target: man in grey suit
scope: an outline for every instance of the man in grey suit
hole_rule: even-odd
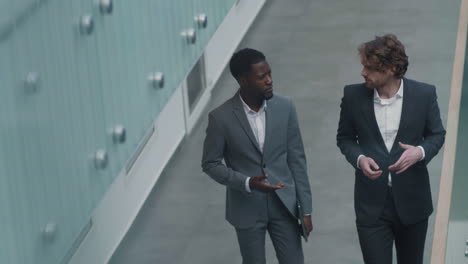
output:
[[[365,264],[391,264],[393,243],[395,243],[398,264],[423,264],[424,247],[429,217],[433,209],[427,165],[440,149],[444,142],[445,133],[440,116],[435,86],[404,78],[408,64],[404,46],[394,35],[388,34],[363,44],[358,48],[363,68],[361,74],[365,78],[365,83],[345,86],[342,100],[340,119],[337,134],[337,144],[348,161],[355,169],[355,189],[354,193],[357,230]]]
[[[280,264],[303,264],[304,260],[301,241],[301,230],[298,224],[298,215],[304,215],[302,221],[308,235],[312,229],[312,206],[310,185],[306,169],[306,159],[295,108],[291,100],[273,93],[272,79],[270,67],[262,53],[252,49],[242,49],[233,55],[229,64],[231,73],[240,85],[238,92],[231,98],[210,113],[204,146],[202,162],[203,171],[217,182],[226,186],[226,218],[235,228],[244,264],[265,263],[265,236],[268,231],[273,243]]]

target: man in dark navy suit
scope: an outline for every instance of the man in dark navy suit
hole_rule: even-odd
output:
[[[435,86],[404,78],[408,64],[404,46],[394,35],[388,34],[362,44],[358,49],[363,67],[361,74],[365,78],[365,83],[345,86],[342,100],[340,118],[337,134],[337,145],[348,161],[355,169],[355,208],[357,229],[365,264],[391,264],[393,243],[395,243],[398,264],[422,264],[429,216],[433,209],[427,164],[437,154],[444,142],[445,132],[440,116]]]

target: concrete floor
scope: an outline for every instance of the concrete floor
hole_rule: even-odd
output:
[[[349,1],[327,0],[269,0],[239,47],[254,47],[264,52],[272,68],[275,92],[293,97],[298,111],[308,162],[309,175],[312,186],[314,206],[313,220],[315,228],[308,243],[304,244],[306,263],[323,264],[354,264],[363,263],[357,239],[353,206],[353,170],[340,153],[335,143],[335,137],[343,86],[348,83],[361,82],[360,72],[361,68],[357,54],[357,45],[383,33],[391,32],[396,34],[406,46],[410,61],[407,77],[436,84],[443,120],[446,121],[453,58],[460,1],[414,0],[359,0]],[[195,264],[242,263],[234,230],[224,219],[225,193],[224,187],[214,182],[200,170],[200,161],[203,141],[207,124],[206,113],[232,96],[238,87],[226,70],[213,91],[212,100],[192,133],[188,135],[168,165],[126,237],[112,258],[110,264],[188,263]],[[430,165],[434,201],[436,202],[440,175],[441,157],[440,153]],[[434,216],[431,216],[427,242],[425,263],[429,263]],[[267,243],[267,263],[277,263],[271,243]]]

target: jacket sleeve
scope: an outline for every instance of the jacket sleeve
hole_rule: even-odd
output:
[[[424,161],[426,164],[430,162],[434,156],[438,153],[443,144],[445,140],[445,136],[446,132],[441,121],[439,108],[437,100],[436,90],[434,86],[431,86],[430,95],[430,101],[428,106],[424,131],[424,139],[421,145],[424,149],[425,153],[425,157]]]
[[[336,140],[337,138],[337,145],[340,149],[342,153],[350,164],[356,169],[358,169],[357,162],[359,155],[363,154],[358,142],[358,135],[354,123],[351,108],[350,95],[351,89],[348,87],[344,87],[344,94],[341,103],[340,117],[338,126]]]
[[[208,126],[206,130],[206,135],[203,148],[202,164],[202,168],[204,172],[217,182],[242,192],[248,193],[245,187],[247,176],[232,169],[227,167],[223,162],[226,145],[225,136],[222,130],[217,123],[216,119],[212,113],[210,113]]]
[[[297,198],[302,207],[303,213],[309,215],[312,211],[312,196],[307,170],[306,158],[301,134],[298,121],[297,114],[294,104],[290,102],[291,107],[288,121],[287,140],[287,163],[295,181],[296,186]]]

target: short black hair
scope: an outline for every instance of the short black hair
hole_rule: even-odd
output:
[[[230,71],[233,77],[237,79],[250,71],[250,66],[257,63],[262,62],[267,60],[263,53],[257,50],[248,48],[244,48],[234,53],[229,62]]]

